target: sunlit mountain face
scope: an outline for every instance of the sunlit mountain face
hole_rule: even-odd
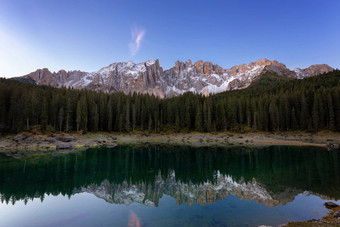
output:
[[[39,197],[43,205],[46,200],[63,195],[70,198],[69,202],[75,201],[78,195],[91,195],[99,201],[126,209],[131,208],[130,217],[138,216],[138,212],[132,209],[138,204],[140,210],[146,211],[152,207],[160,212],[169,199],[174,200],[176,205],[171,209],[184,209],[188,212],[193,212],[201,207],[215,209],[230,200],[239,203],[259,204],[263,209],[279,209],[288,208],[294,204],[298,204],[300,197],[321,200],[340,200],[340,153],[319,148],[293,147],[281,147],[277,146],[261,148],[234,147],[226,148],[217,147],[213,148],[203,147],[197,148],[182,146],[135,145],[110,148],[91,149],[77,153],[19,160],[3,156],[0,157],[0,191],[2,203],[14,206],[18,203],[23,203],[29,207]]]

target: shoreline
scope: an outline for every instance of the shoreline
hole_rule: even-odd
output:
[[[207,133],[198,133],[194,132],[190,133],[147,133],[143,132],[129,133],[115,133],[102,132],[81,134],[79,133],[60,133],[40,134],[34,135],[30,133],[26,132],[15,135],[0,136],[0,153],[13,150],[46,150],[48,151],[68,149],[78,149],[107,146],[112,147],[118,144],[137,143],[171,144],[175,145],[208,146],[230,146],[234,145],[253,146],[270,146],[274,145],[285,146],[301,146],[330,147],[337,148],[340,143],[340,133],[325,131],[316,133],[296,132],[283,132],[271,133],[267,132],[233,133],[229,132]]]
[[[332,207],[327,207],[325,203],[326,208],[329,210],[329,211],[327,215],[319,219],[313,219],[305,221],[300,221],[288,222],[288,223],[281,226],[285,227],[307,227],[322,226],[326,227],[331,226],[338,226],[340,225],[340,221],[339,214],[335,214],[340,212],[340,206],[337,204],[333,204],[336,206]]]

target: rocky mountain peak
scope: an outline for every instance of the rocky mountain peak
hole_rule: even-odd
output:
[[[175,62],[175,67],[174,65],[175,70],[182,71],[184,68],[184,63],[178,60]]]
[[[203,73],[206,74],[211,74],[213,70],[213,64],[210,62],[204,62],[203,67]]]
[[[155,60],[149,60],[144,62],[145,66],[148,67],[153,66],[157,68],[161,67],[160,66],[159,61],[158,59],[153,59]]]
[[[218,65],[213,65],[213,71],[214,71],[218,74],[223,74],[224,73],[224,69]]]
[[[261,66],[273,64],[271,63],[273,62],[265,58],[261,59],[260,59],[255,62],[255,64]]]
[[[115,92],[120,91],[127,94],[133,92],[153,94],[159,97],[169,97],[178,95],[189,91],[206,95],[236,89],[240,89],[248,87],[254,79],[266,72],[276,73],[277,75],[300,79],[334,70],[326,64],[313,65],[305,69],[299,69],[290,70],[285,65],[274,60],[272,61],[264,58],[248,64],[237,65],[229,69],[225,69],[208,61],[198,60],[193,65],[190,59],[185,62],[176,61],[174,67],[163,71],[158,59],[145,61],[140,63],[128,62],[123,62],[113,63],[94,72],[89,73],[80,71],[69,71],[61,70],[57,72],[51,72],[46,68],[35,71],[23,77],[32,80],[39,85],[48,85],[56,87],[66,87],[78,89],[87,89],[105,92]]]
[[[313,65],[312,65],[307,68],[303,69],[299,68],[295,68],[294,70],[295,74],[296,72],[297,78],[301,79],[307,77],[314,76],[320,74],[326,73],[334,70],[333,69],[333,68],[325,64],[315,64]]]
[[[311,65],[311,66],[303,70],[309,74],[314,75],[325,73],[326,73],[333,70],[331,67],[325,64],[314,64],[316,65]]]
[[[192,66],[192,61],[189,59],[188,59],[185,65],[186,68],[191,68]]]
[[[188,70],[192,69],[193,66],[191,61],[190,59],[188,60],[185,62],[184,62],[177,60],[175,63],[175,65],[173,69],[179,72],[179,73],[183,71],[184,70]]]
[[[194,63],[194,67],[195,67],[198,73],[203,73],[203,63],[204,65],[203,60],[199,60]]]
[[[261,67],[274,64],[279,62],[275,61],[276,60],[271,61],[273,60],[269,60],[265,58],[261,59],[260,59],[255,62],[251,62],[247,65],[243,64],[244,65],[239,65],[244,67],[247,66],[249,68],[255,67],[256,66]]]

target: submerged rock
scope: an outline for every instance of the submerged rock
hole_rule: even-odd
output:
[[[116,143],[112,143],[108,142],[107,144],[106,142],[106,147],[112,148],[113,147],[117,146],[117,144]]]
[[[327,143],[327,147],[329,151],[330,150],[339,149],[340,147],[340,145],[335,143]]]

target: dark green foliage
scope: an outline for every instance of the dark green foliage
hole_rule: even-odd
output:
[[[58,89],[50,87],[28,84],[6,79],[0,79],[0,132],[18,132],[31,129],[36,125],[40,125],[41,130],[53,129],[63,131],[107,131],[128,132],[138,130],[153,132],[169,131],[191,131],[208,132],[229,130],[234,131],[256,130],[265,131],[310,130],[314,131],[326,129],[340,132],[340,70],[335,70],[333,72],[301,80],[291,80],[283,82],[278,82],[269,86],[256,86],[241,90],[229,91],[213,95],[207,97],[189,92],[173,98],[160,99],[152,95],[114,93],[107,94],[84,90],[77,90],[62,88]],[[268,75],[264,79],[273,77]]]
[[[251,88],[266,87],[273,85],[277,83],[284,82],[291,80],[295,80],[294,79],[284,76],[280,76],[274,73],[270,72],[266,72],[252,82],[249,87]]]
[[[24,83],[36,84],[36,82],[32,79],[28,77],[14,77],[16,78],[11,78],[18,81]]]

